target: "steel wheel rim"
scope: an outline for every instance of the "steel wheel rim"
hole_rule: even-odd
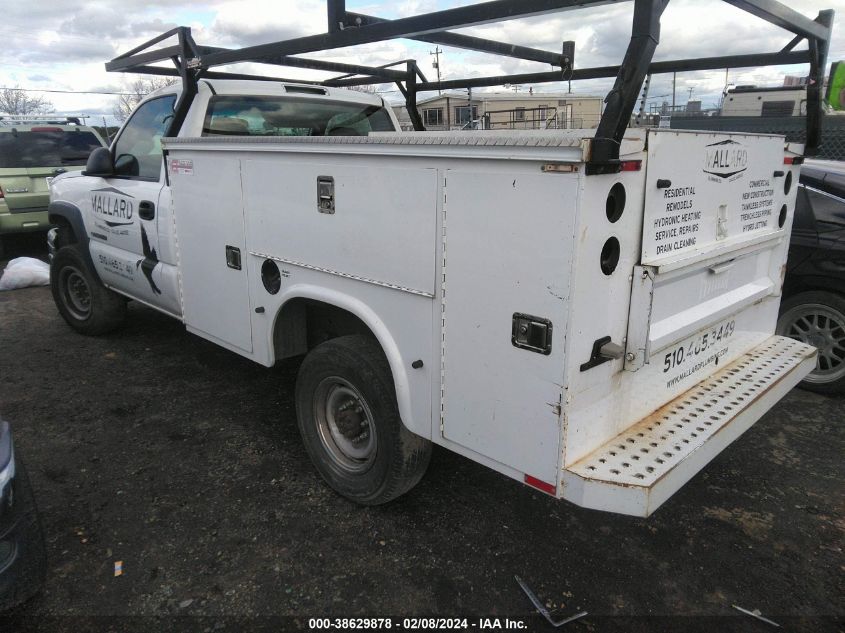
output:
[[[77,269],[73,267],[67,266],[60,271],[60,286],[63,302],[68,311],[78,320],[85,320],[90,316],[91,310],[91,292],[87,281],[82,273]]]
[[[819,350],[816,367],[805,379],[806,383],[827,384],[845,377],[845,315],[829,306],[814,303],[802,305],[787,311],[781,318],[781,334],[814,346]]]
[[[356,387],[342,377],[332,376],[322,380],[315,391],[313,405],[318,434],[323,445],[333,464],[345,471],[352,473],[360,473],[369,469],[376,456],[377,441],[372,412],[368,404]]]

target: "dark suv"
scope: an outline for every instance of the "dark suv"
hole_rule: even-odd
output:
[[[784,294],[777,329],[778,333],[816,346],[820,350],[816,368],[800,385],[804,388],[822,393],[845,393],[845,162],[808,160],[802,168],[784,287]]]

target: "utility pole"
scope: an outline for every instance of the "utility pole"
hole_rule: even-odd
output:
[[[472,124],[475,120],[473,115],[472,92],[472,88],[471,85],[468,89],[468,107],[469,111],[470,129],[474,129]]]
[[[636,116],[635,122],[638,127],[641,124],[642,118],[644,114],[646,105],[648,98],[649,89],[652,76],[650,73],[646,77],[643,87],[641,97],[640,105],[639,110]]]
[[[673,72],[673,80],[672,87],[673,85],[672,104],[672,111],[674,114],[674,112],[676,105],[676,72]]]
[[[110,145],[111,144],[111,140],[109,131],[105,116],[102,117],[103,121],[104,131],[106,135],[107,139],[107,143]]]
[[[435,51],[429,54],[435,56],[435,60],[432,64],[433,68],[437,70],[437,79],[439,84],[441,80],[440,59],[440,54],[444,52],[436,45]],[[442,91],[438,89],[438,96],[442,95]]]

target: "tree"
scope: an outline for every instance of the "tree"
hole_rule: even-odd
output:
[[[121,122],[126,120],[140,101],[148,94],[160,88],[177,83],[178,79],[174,77],[141,77],[132,82],[130,86],[125,90],[126,94],[119,95],[113,111],[114,116]]]
[[[42,96],[39,97],[31,96],[17,85],[13,88],[4,88],[0,89],[0,113],[12,115],[19,115],[42,114],[53,111],[53,104]]]

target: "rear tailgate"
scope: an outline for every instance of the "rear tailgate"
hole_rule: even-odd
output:
[[[648,139],[648,161],[641,263],[635,269],[628,329],[626,371],[638,371],[645,364],[659,364],[668,380],[683,381],[711,365],[734,358],[773,332],[774,322],[760,323],[759,315],[748,310],[769,297],[779,297],[794,200],[796,174],[784,162],[783,137],[651,130]],[[759,339],[747,336],[742,344],[734,334],[759,332]]]
[[[649,515],[801,380],[816,364],[813,347],[774,335],[797,186],[798,167],[786,163],[783,137],[660,130],[649,130],[640,256],[629,277],[631,290],[622,358],[578,373],[567,421],[561,496],[583,506],[642,516]]]
[[[0,168],[0,186],[4,193],[4,199],[11,213],[25,213],[37,211],[46,211],[49,203],[49,192],[46,177],[57,175],[55,168],[22,168]]]

